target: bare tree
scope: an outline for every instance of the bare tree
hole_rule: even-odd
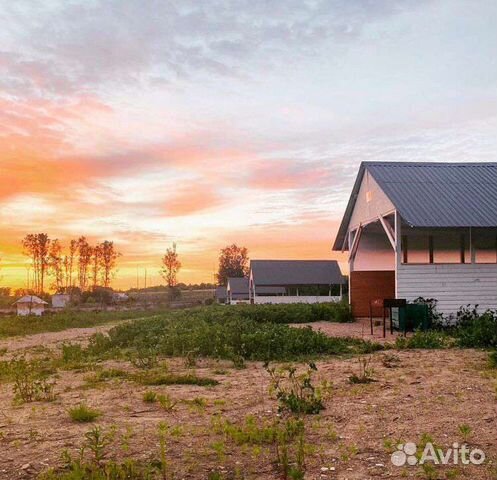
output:
[[[92,254],[91,263],[91,275],[93,287],[94,289],[98,284],[98,282],[102,265],[102,249],[101,245],[97,245],[91,248],[91,256]]]
[[[50,263],[49,251],[51,242],[47,234],[41,233],[36,234],[29,234],[24,238],[22,242],[25,254],[30,257],[32,264],[34,275],[34,290],[39,294],[44,293],[44,282]]]
[[[162,259],[162,268],[160,271],[161,276],[165,279],[169,287],[174,287],[177,283],[177,275],[182,265],[178,258],[178,254],[176,250],[176,245],[174,242],[172,248],[167,248],[166,253]]]
[[[50,271],[54,277],[54,286],[56,291],[59,292],[63,289],[64,283],[64,273],[62,253],[62,246],[58,239],[54,239],[51,243],[49,253],[49,265]]]
[[[117,259],[121,254],[115,250],[114,242],[105,240],[107,241],[102,242],[98,247],[100,251],[100,261],[102,281],[104,287],[110,287],[111,280],[113,276],[117,261]]]
[[[88,286],[89,267],[91,262],[92,254],[92,248],[86,239],[87,238],[83,236],[78,239],[78,274],[79,286],[82,291],[86,290]]]
[[[69,253],[65,260],[66,270],[66,289],[74,286],[73,274],[74,270],[74,264],[78,250],[78,240],[71,240],[69,246]]]

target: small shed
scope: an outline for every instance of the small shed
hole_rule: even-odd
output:
[[[54,294],[51,299],[53,309],[54,308],[63,308],[67,307],[72,297],[68,294]]]
[[[48,303],[36,296],[32,295],[26,295],[17,300],[14,304],[17,309],[17,315],[22,316],[34,315],[41,316],[45,309],[45,307]]]
[[[249,281],[247,277],[229,277],[227,283],[227,303],[233,305],[240,303],[249,303]]]

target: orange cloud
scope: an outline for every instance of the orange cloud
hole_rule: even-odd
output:
[[[213,187],[203,185],[195,184],[188,187],[183,187],[176,191],[174,195],[164,203],[165,214],[169,216],[181,216],[192,215],[215,207],[223,204],[223,197]]]

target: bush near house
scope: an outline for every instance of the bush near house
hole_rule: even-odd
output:
[[[348,304],[344,302],[338,303],[295,304],[277,305],[242,305],[234,307],[239,315],[243,318],[254,320],[260,322],[287,323],[306,323],[320,321],[327,321],[344,323],[353,321],[352,313]]]

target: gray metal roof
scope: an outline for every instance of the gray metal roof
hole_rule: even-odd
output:
[[[341,273],[338,263],[334,260],[251,260],[250,265],[256,289],[260,286],[307,285],[323,285],[340,284],[344,282],[344,278]]]
[[[370,173],[406,223],[413,227],[497,227],[497,163],[443,163],[385,162],[362,162],[333,249],[341,251],[362,179],[366,170]]]
[[[243,296],[244,294],[248,295],[249,287],[249,281],[247,277],[229,277],[228,280],[228,288],[232,295],[242,294]]]

